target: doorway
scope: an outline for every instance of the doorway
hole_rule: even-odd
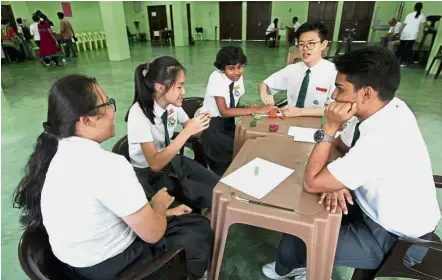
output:
[[[267,29],[271,22],[271,18],[272,2],[270,1],[264,1],[260,2],[256,1],[248,1],[247,4],[247,40],[260,40],[265,41],[265,33]]]
[[[242,2],[219,2],[220,18],[220,40],[242,40]]]
[[[14,17],[12,9],[10,5],[1,5],[1,18],[3,19],[7,19],[10,21],[10,25],[17,33],[17,27],[15,17]]]
[[[167,18],[166,5],[162,5],[158,6],[147,6],[148,14],[149,29],[150,33],[151,41],[153,41],[154,34],[154,30],[155,31],[163,30],[168,27],[167,24]]]
[[[355,29],[355,35],[353,41],[367,42],[374,8],[375,2],[369,1],[345,1],[344,3],[340,28],[339,39],[341,39],[344,35],[345,29]]]
[[[332,41],[334,32],[335,20],[336,13],[337,7],[337,1],[310,1],[309,4],[308,18],[307,21],[311,23],[320,22],[324,24],[327,27],[328,31],[326,38],[328,41]]]

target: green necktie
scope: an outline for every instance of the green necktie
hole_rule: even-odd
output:
[[[309,83],[309,79],[310,69],[307,69],[304,79],[303,79],[299,93],[298,99],[297,100],[296,107],[300,108],[304,108],[305,99],[306,97]]]
[[[169,144],[170,146],[170,139],[168,129],[168,111],[166,110],[161,117],[162,121],[163,121],[165,138],[165,146],[166,148]],[[174,159],[173,158],[169,165],[171,166],[173,171],[178,174],[181,174],[181,170],[182,171],[178,163],[179,162],[174,161]]]
[[[356,143],[360,136],[360,132],[359,128],[360,122],[358,122],[355,127],[355,129],[352,142],[351,144],[351,148],[355,146]]]

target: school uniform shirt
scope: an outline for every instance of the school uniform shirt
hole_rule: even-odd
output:
[[[168,105],[165,109],[162,108],[154,101],[154,113],[155,117],[154,120],[155,124],[152,124],[149,119],[145,115],[138,102],[133,104],[129,112],[127,124],[127,129],[129,149],[129,154],[132,165],[139,168],[145,168],[149,166],[141,146],[142,143],[154,142],[156,148],[158,152],[162,151],[165,147],[165,131],[163,122],[161,117],[165,111],[167,111],[168,117],[167,129],[170,139],[173,135],[176,127],[177,127],[178,123],[182,125],[187,122],[189,118],[183,108],[172,105]]]
[[[426,16],[422,13],[420,14],[418,18],[415,18],[417,12],[412,12],[406,16],[404,23],[405,25],[404,29],[402,31],[401,35],[400,40],[416,40],[417,37],[420,31],[420,28],[422,24],[426,22]]]
[[[272,32],[274,32],[276,28],[275,29],[275,24],[273,23],[271,23],[268,27],[266,31],[266,35],[267,35]]]
[[[295,33],[301,25],[299,22],[297,22],[293,25],[294,31]]]
[[[148,203],[145,193],[136,176],[130,163],[122,156],[106,151],[96,142],[81,137],[71,137],[59,141],[57,152],[51,162],[46,176],[41,195],[41,208],[44,225],[48,233],[50,245],[55,256],[61,261],[74,267],[88,267],[98,264],[123,252],[136,239],[136,234],[121,218],[135,213]]]
[[[360,137],[346,155],[329,164],[328,169],[331,174],[346,187],[354,191],[357,201],[363,211],[374,221],[390,232],[399,236],[419,237],[434,230],[441,216],[435,186],[433,179],[431,163],[428,151],[414,115],[406,104],[397,98],[395,98],[384,107],[359,125]],[[344,143],[350,148],[358,118],[353,118],[340,136]]]
[[[211,117],[221,117],[218,107],[216,103],[215,97],[224,97],[226,104],[227,108],[230,108],[230,90],[229,86],[233,81],[228,78],[221,70],[216,70],[212,72],[209,78],[208,84],[206,89],[203,107],[210,113]],[[245,94],[245,89],[243,80],[243,76],[236,82],[234,82],[233,89],[233,98],[234,96],[235,107],[237,106],[241,97]]]
[[[310,68],[309,84],[308,87],[304,105],[305,108],[318,108],[323,107],[331,101],[331,96],[335,88],[335,81],[337,73],[334,63],[324,59],[321,59],[317,64]],[[286,89],[287,93],[288,106],[295,107],[297,102],[302,83],[308,68],[303,61],[298,63],[288,65],[284,68],[268,77],[264,82],[268,87],[273,95]]]
[[[402,23],[398,22],[397,22],[395,26],[391,26],[388,32],[388,33],[393,35],[395,34],[399,34],[400,32],[400,28],[401,30]]]
[[[35,22],[30,25],[30,31],[31,35],[35,36],[34,37],[35,42],[36,41],[40,41],[40,36],[38,28],[38,23],[35,23]]]

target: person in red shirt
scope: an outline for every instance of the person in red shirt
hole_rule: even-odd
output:
[[[47,67],[51,62],[51,64],[60,65],[60,60],[63,56],[58,43],[54,35],[49,21],[47,17],[41,13],[39,21],[38,28],[40,36],[40,44],[39,55],[42,60],[42,64]]]
[[[24,60],[24,57],[20,49],[18,36],[16,32],[10,25],[10,21],[7,19],[2,19],[1,22],[1,42],[3,49],[5,53],[9,58],[11,62],[19,62]]]

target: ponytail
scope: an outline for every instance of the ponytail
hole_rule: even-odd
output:
[[[53,136],[46,132],[43,132],[38,138],[33,152],[29,158],[28,162],[25,168],[24,176],[15,190],[14,195],[14,208],[22,208],[22,215],[20,219],[20,222],[25,229],[30,228],[35,229],[39,228],[43,225],[42,221],[41,204],[41,195],[47,172],[50,164],[58,148],[58,140]]]
[[[156,124],[154,122],[154,89],[147,81],[147,77],[149,73],[150,67],[150,63],[146,63],[144,64],[140,64],[136,67],[134,75],[135,89],[135,93],[134,97],[133,104],[138,103],[146,117],[147,117],[152,124]],[[129,111],[128,111],[125,118],[126,123],[128,121]]]
[[[97,116],[100,110],[96,110],[97,104],[97,95],[95,87],[96,83],[95,79],[86,76],[73,74],[63,77],[57,80],[53,85],[49,91],[48,104],[48,112],[47,121],[43,123],[44,132],[40,134],[37,140],[33,151],[29,158],[24,170],[24,175],[14,192],[13,207],[21,209],[22,213],[20,220],[25,229],[31,228],[34,229],[44,230],[42,213],[41,208],[41,196],[47,173],[52,160],[57,152],[59,140],[71,137],[76,135],[76,124],[81,116]],[[63,199],[61,198],[51,198],[54,199]]]
[[[134,76],[135,90],[133,104],[138,103],[144,114],[152,124],[155,124],[154,101],[155,103],[155,85],[160,84],[165,86],[165,90],[164,94],[174,85],[177,79],[178,75],[181,71],[185,72],[184,68],[174,57],[164,56],[154,60],[152,63],[147,63],[138,65],[135,70]],[[128,118],[130,110],[130,107],[125,117],[125,121],[128,122]]]
[[[414,8],[416,12],[415,18],[417,18],[421,15],[421,11],[423,7],[423,4],[420,2],[419,2],[415,4]]]

